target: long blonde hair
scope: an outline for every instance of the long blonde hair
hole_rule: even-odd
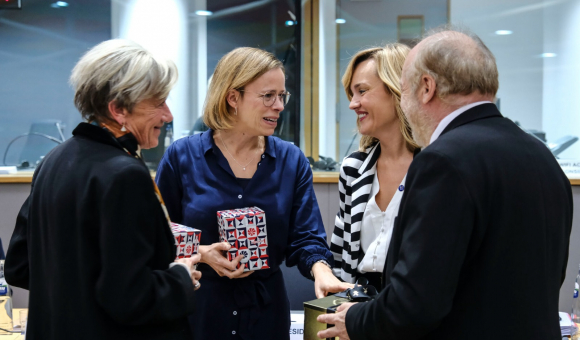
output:
[[[354,55],[348,65],[342,79],[343,86],[349,101],[352,100],[353,94],[351,89],[352,77],[357,66],[364,61],[371,59],[375,60],[377,68],[377,74],[394,100],[396,112],[400,122],[400,130],[405,140],[408,150],[412,152],[419,147],[412,137],[412,131],[400,106],[401,93],[400,80],[405,59],[410,50],[406,45],[395,43],[380,47],[376,47],[363,50]],[[359,151],[364,151],[369,147],[378,142],[378,139],[362,134],[359,145]],[[357,130],[361,127],[357,119]]]

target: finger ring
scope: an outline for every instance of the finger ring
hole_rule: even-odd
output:
[[[199,288],[201,284],[198,282],[194,285],[194,289],[198,289]]]

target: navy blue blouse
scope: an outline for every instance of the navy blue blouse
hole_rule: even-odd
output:
[[[244,339],[287,338],[289,329],[289,307],[281,272],[278,267],[285,259],[287,267],[297,265],[303,276],[309,278],[312,265],[320,259],[332,264],[332,255],[327,245],[325,232],[312,184],[312,173],[308,161],[299,148],[276,137],[266,137],[265,152],[260,157],[257,170],[245,188],[240,185],[224,156],[213,140],[213,131],[209,131],[177,140],[170,146],[160,163],[157,173],[156,180],[172,221],[202,230],[201,244],[208,245],[219,241],[217,211],[256,206],[265,211],[267,227],[270,269],[256,271],[247,278],[232,280],[220,277],[208,266],[202,263],[198,268],[203,272],[202,285],[196,296],[197,311],[190,320],[195,338],[217,339],[237,335]]]

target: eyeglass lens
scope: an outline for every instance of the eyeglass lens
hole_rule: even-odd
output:
[[[272,93],[265,93],[263,97],[265,106],[269,107],[273,105],[276,99],[276,97],[279,97],[281,102],[284,106],[289,102],[290,94],[291,93],[284,93],[280,94]]]

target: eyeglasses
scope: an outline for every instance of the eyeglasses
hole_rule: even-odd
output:
[[[288,104],[290,97],[291,94],[288,92],[277,94],[273,91],[266,93],[259,93],[243,90],[237,90],[241,92],[246,92],[258,94],[262,97],[263,101],[263,103],[266,107],[270,107],[274,105],[276,98],[279,98],[283,106],[287,106],[285,105]]]

